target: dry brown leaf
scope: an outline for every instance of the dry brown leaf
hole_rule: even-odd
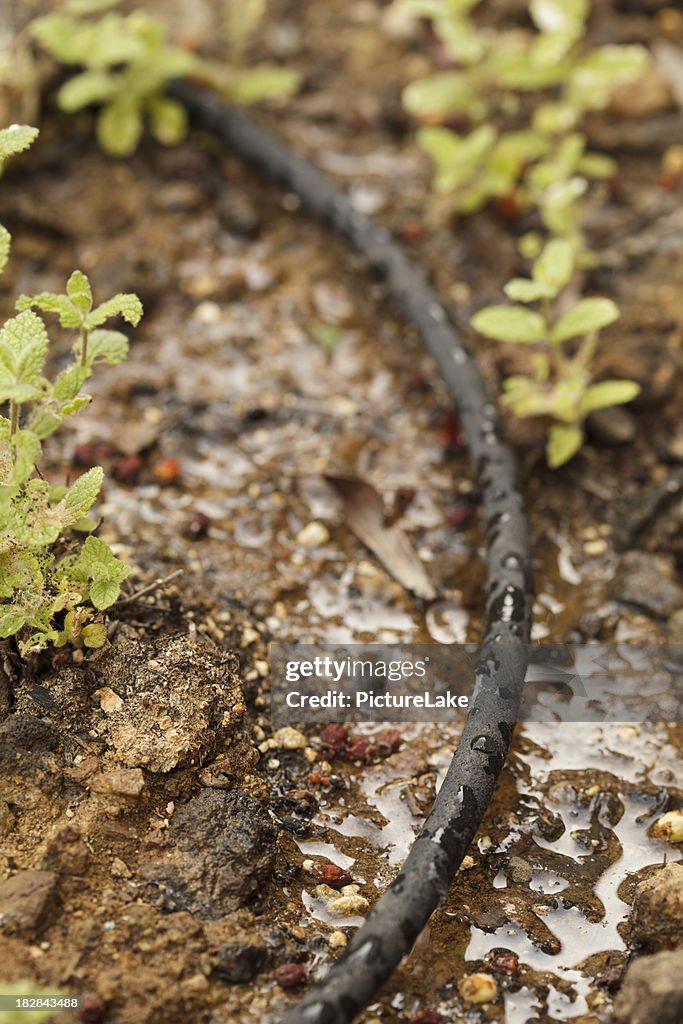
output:
[[[372,485],[357,478],[330,476],[323,477],[341,499],[344,522],[349,528],[376,557],[393,578],[412,593],[427,600],[436,598],[437,592],[429,579],[421,562],[404,532],[398,526],[386,526],[383,500]]]

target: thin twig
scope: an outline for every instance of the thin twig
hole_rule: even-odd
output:
[[[178,569],[162,578],[158,578],[151,583],[130,595],[117,601],[114,606],[118,607],[131,603],[143,596],[163,586],[179,576],[183,574],[183,569]]]

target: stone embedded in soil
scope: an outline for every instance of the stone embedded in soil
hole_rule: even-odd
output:
[[[641,551],[633,550],[625,553],[621,558],[610,588],[611,596],[616,600],[643,608],[656,617],[664,618],[670,615],[683,604],[683,590],[674,579],[674,562],[671,557],[664,555],[654,555]]]
[[[108,745],[114,749],[117,760],[129,769],[145,768],[153,772],[168,772],[175,768],[207,761],[218,752],[224,740],[235,731],[243,711],[242,696],[237,670],[237,660],[233,655],[183,635],[169,635],[147,640],[123,638],[84,666],[63,668],[55,680],[53,691],[64,709],[85,690],[97,696],[96,726]],[[110,703],[105,716],[100,712],[101,693],[108,688],[119,696],[123,704]],[[136,795],[125,787],[109,791]]]
[[[661,869],[636,886],[632,907],[626,927],[625,934],[629,945],[651,952],[658,952],[675,948],[683,943],[683,865],[679,863],[672,863]]]
[[[683,949],[675,952],[662,952],[635,960],[628,969],[623,986],[614,1004],[614,1019],[617,1024],[679,1024],[683,1018]]]
[[[268,950],[264,946],[251,942],[226,942],[221,945],[218,951],[216,963],[212,971],[212,976],[225,983],[234,984],[249,982],[268,965]]]
[[[47,840],[44,853],[41,860],[41,868],[60,874],[81,876],[85,874],[89,858],[89,849],[82,837],[80,829],[74,825],[66,825],[55,829]]]
[[[142,870],[142,876],[157,889],[161,905],[166,911],[189,910],[202,919],[215,920],[248,903],[269,879],[274,864],[277,829],[263,807],[246,793],[234,790],[206,789],[178,809],[172,818],[168,837],[169,845],[163,862],[147,865]]]
[[[32,939],[38,936],[43,928],[48,924],[56,909],[58,876],[50,871],[29,870],[20,872],[0,883],[0,932],[18,935],[26,939]]]
[[[89,782],[89,788],[94,792],[136,798],[140,796],[143,790],[145,783],[143,772],[138,768],[113,768],[95,775]]]

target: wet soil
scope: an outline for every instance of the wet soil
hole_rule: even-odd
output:
[[[75,265],[90,274],[98,294],[136,289],[147,307],[127,362],[94,380],[94,402],[50,449],[42,472],[60,482],[96,462],[108,473],[99,534],[135,567],[112,623],[109,650],[80,660],[61,653],[18,672],[10,658],[11,696],[0,729],[0,971],[4,980],[97,994],[107,1023],[274,1021],[308,981],[323,973],[398,869],[445,772],[459,727],[411,724],[373,756],[362,742],[334,744],[317,730],[273,734],[269,719],[269,640],[452,642],[477,639],[482,624],[483,566],[477,503],[456,419],[419,343],[346,247],[300,214],[294,197],[281,194],[201,135],[170,151],[146,143],[129,163],[111,161],[94,149],[87,119],[65,122],[51,114],[35,152],[3,180],[0,217],[13,230],[14,250],[0,293],[4,314],[17,293],[60,288]],[[647,834],[659,812],[682,805],[680,726],[533,723],[519,729],[496,797],[448,900],[363,1021],[405,1022],[427,1007],[449,1020],[594,1024],[607,1019],[629,955],[625,925],[635,884],[681,852]],[[643,394],[630,422],[636,437],[622,447],[595,440],[563,474],[546,471],[529,428],[509,424],[523,463],[537,554],[536,640],[660,641],[680,627],[682,507],[677,497],[683,451],[680,432],[683,235],[679,192],[661,188],[658,146],[623,157],[614,191],[589,205],[587,221],[602,258],[587,285],[618,300],[623,318],[605,335],[603,363],[643,382]],[[401,84],[432,66],[433,54],[422,33],[396,34],[381,3],[282,4],[262,44],[305,72],[302,95],[263,119],[352,190],[357,202],[396,230],[427,269],[458,322],[497,296],[518,263],[510,228],[494,210],[437,230],[429,226],[428,170],[414,146],[398,102]],[[439,597],[425,604],[404,591],[351,535],[324,475],[357,476],[371,482],[421,558]],[[600,37],[653,39],[659,22],[604,6]],[[457,979],[481,968],[497,978],[496,1002],[467,1008]],[[494,390],[517,355],[476,340],[479,360]],[[330,863],[348,872],[357,890],[330,891]],[[68,338],[54,345],[54,367],[67,358]],[[190,26],[210,38],[211,16]],[[138,598],[138,589],[183,572]],[[376,728],[349,726],[360,740]],[[639,125],[614,117],[608,128]]]

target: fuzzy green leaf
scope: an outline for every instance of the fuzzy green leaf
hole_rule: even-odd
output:
[[[67,282],[66,289],[66,294],[73,304],[83,315],[91,311],[93,298],[91,286],[86,274],[76,269],[71,275]]]
[[[560,317],[552,330],[551,339],[555,344],[572,338],[597,331],[617,320],[619,316],[619,311],[614,301],[604,298],[587,298],[579,301],[575,306]]]
[[[640,385],[633,381],[627,380],[606,380],[593,385],[588,388],[583,399],[583,410],[585,414],[598,409],[626,403],[634,399],[641,391]]]
[[[96,500],[102,485],[104,474],[101,467],[93,467],[77,479],[69,489],[64,500],[65,508],[77,511],[79,518],[87,513]]]
[[[579,172],[591,178],[600,179],[608,179],[614,177],[618,169],[616,162],[610,157],[604,154],[590,152],[583,155],[577,166]]]
[[[108,545],[95,536],[89,536],[86,540],[80,554],[70,567],[70,573],[73,579],[89,579],[93,581],[90,591],[90,598],[95,607],[102,609],[110,606],[118,598],[121,583],[126,579],[130,572],[130,567],[115,557]]]
[[[454,71],[437,74],[412,82],[403,90],[403,105],[408,112],[417,117],[443,117],[451,113],[468,109],[478,96],[464,73]]]
[[[112,365],[117,365],[124,361],[128,353],[129,345],[127,336],[121,332],[103,329],[99,329],[92,332],[89,337],[87,356],[88,366],[93,365],[97,360]]]
[[[15,124],[5,129],[0,130],[0,172],[5,161],[10,157],[26,150],[30,147],[37,137],[39,133],[38,129],[25,125],[19,125]]]
[[[41,452],[40,438],[31,430],[18,430],[12,440],[15,448],[14,465],[14,483],[19,485],[24,483],[33,473]]]
[[[572,245],[564,239],[554,239],[549,241],[534,264],[532,273],[535,282],[549,287],[553,296],[557,295],[570,280],[574,270],[575,260],[575,254]]]
[[[34,312],[26,311],[7,321],[0,331],[0,385],[31,388],[35,391],[40,380],[48,349],[48,336],[42,320]],[[18,398],[14,401],[27,401],[28,397]]]
[[[228,95],[234,102],[246,104],[258,103],[271,99],[284,98],[293,94],[299,87],[301,79],[299,73],[291,68],[271,66],[262,66],[249,69],[241,69],[232,75],[227,88]]]
[[[89,70],[76,75],[63,84],[57,94],[57,102],[60,109],[66,112],[71,113],[92,105],[101,103],[111,99],[116,91],[117,85],[116,78],[104,70]]]
[[[26,621],[26,612],[23,608],[15,606],[0,606],[0,638],[6,638],[16,634],[24,625]]]
[[[418,145],[429,155],[436,165],[434,189],[441,194],[447,193],[472,180],[480,170],[481,164],[496,142],[496,131],[491,125],[486,124],[479,127],[466,136],[461,136],[442,127],[423,127],[417,134]]]
[[[60,374],[55,381],[53,392],[55,399],[60,402],[67,402],[73,400],[79,393],[88,376],[87,369],[76,363]]]
[[[530,0],[529,5],[529,11],[534,22],[541,32],[545,34],[566,37],[573,41],[580,38],[584,31],[586,22],[589,12],[588,0]]]
[[[101,110],[96,122],[96,131],[98,140],[104,151],[113,156],[120,157],[130,156],[136,149],[143,132],[143,120],[140,99],[125,96],[109,103]]]
[[[34,308],[40,309],[42,312],[58,314],[61,326],[68,328],[78,328],[82,322],[82,317],[80,312],[67,295],[45,292],[33,296],[22,295],[17,299],[15,306],[17,310],[24,311]]]
[[[112,580],[95,580],[90,587],[90,599],[93,605],[99,610],[103,610],[111,606],[118,599],[120,592],[120,585]]]
[[[84,626],[81,632],[81,637],[86,647],[95,649],[103,647],[106,642],[107,636],[106,628],[103,623],[90,623]]]
[[[143,314],[142,304],[138,296],[133,293],[119,293],[100,305],[89,314],[86,321],[86,325],[89,330],[98,327],[111,317],[120,315],[134,327],[138,324]]]
[[[537,301],[543,298],[552,298],[555,293],[550,286],[539,281],[522,278],[515,278],[508,282],[504,287],[505,294],[511,299],[516,302],[528,303]]]
[[[9,258],[11,243],[11,235],[4,226],[0,225],[0,274],[4,270]]]
[[[187,113],[184,107],[176,101],[162,96],[152,98],[148,101],[147,110],[150,120],[150,126],[152,134],[157,141],[163,145],[170,146],[176,145],[184,139],[187,133]]]
[[[555,424],[550,429],[546,449],[547,462],[551,469],[557,468],[571,459],[580,448],[583,442],[583,431],[575,425],[563,424]]]
[[[546,330],[544,318],[540,314],[519,306],[496,305],[483,309],[476,314],[471,321],[476,330],[488,337],[502,342],[534,344],[546,339]]]

